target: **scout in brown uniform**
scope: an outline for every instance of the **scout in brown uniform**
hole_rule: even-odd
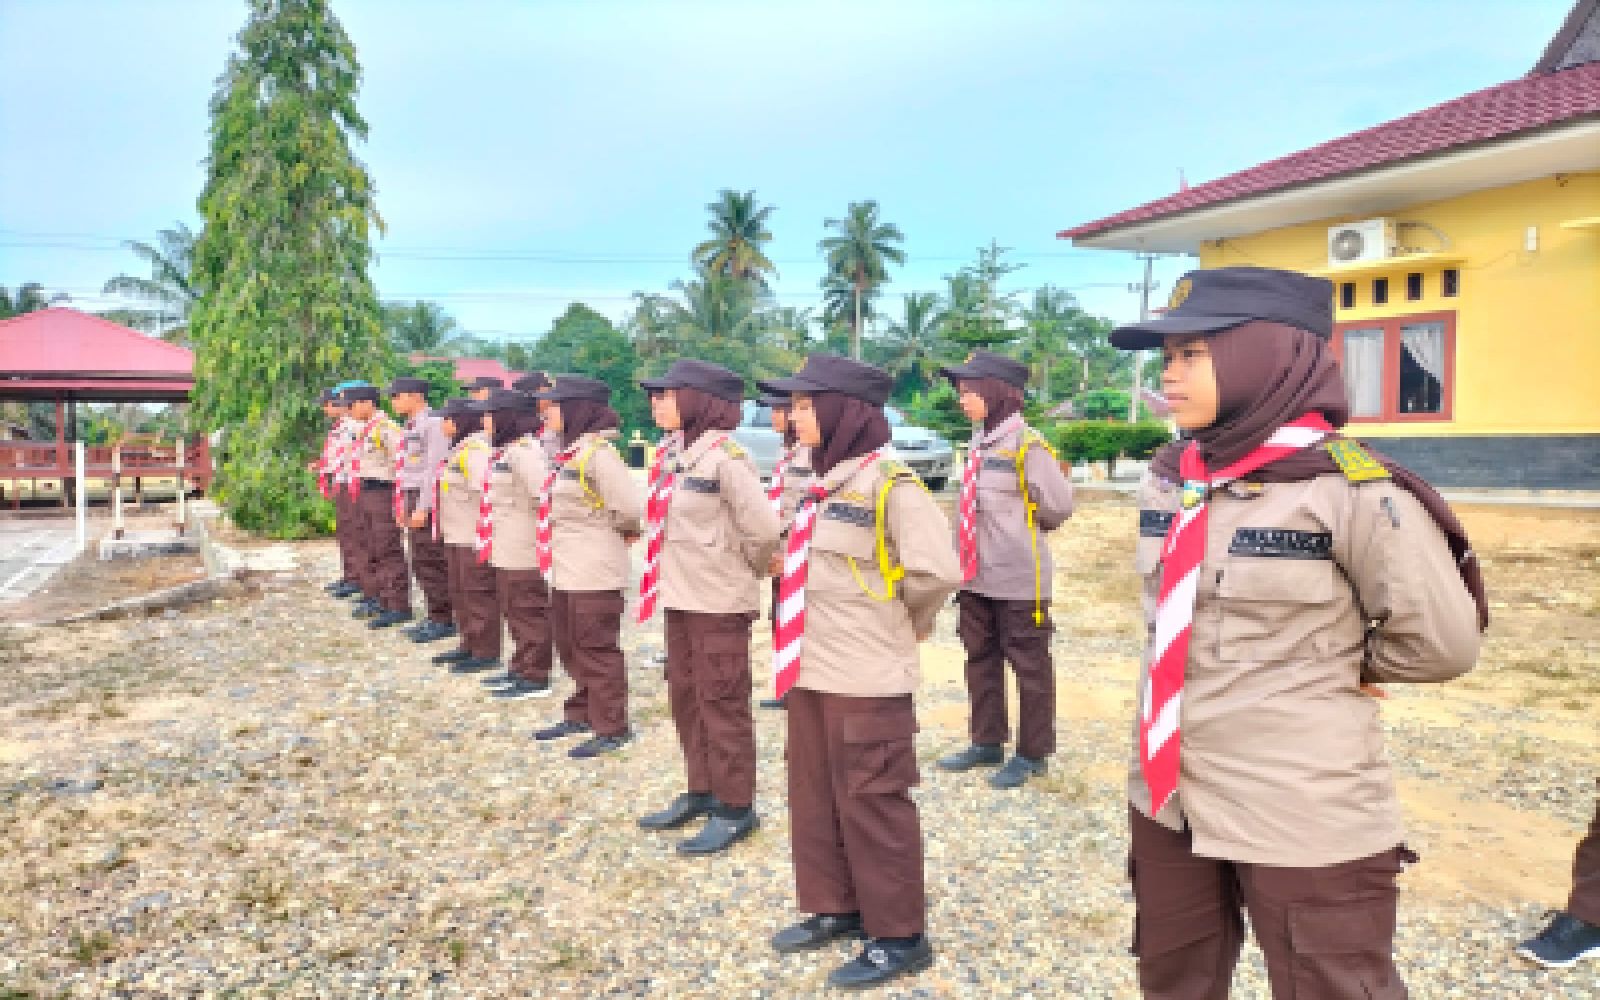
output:
[[[380,629],[411,620],[409,578],[402,534],[393,514],[395,466],[402,453],[403,431],[378,405],[379,390],[373,386],[350,388],[343,393],[350,402],[350,415],[359,425],[351,449],[347,472],[354,497],[354,509],[366,560],[364,591],[367,599],[353,610],[354,617],[369,618],[369,628]]]
[[[443,418],[429,408],[426,397],[427,383],[424,379],[406,377],[394,379],[389,390],[393,410],[405,420],[402,453],[404,460],[396,471],[396,485],[402,496],[396,511],[399,526],[406,530],[412,573],[426,600],[427,618],[405,632],[415,643],[429,642],[456,635],[449,595],[448,570],[445,547],[433,530],[432,519],[437,495],[436,480],[440,465],[451,446],[443,425]]]
[[[491,390],[488,399],[480,404],[488,409],[494,455],[489,496],[492,527],[490,563],[495,569],[500,612],[515,647],[505,675],[484,683],[494,687],[493,696],[502,699],[549,696],[554,643],[550,623],[550,591],[545,577],[539,572],[536,547],[537,505],[550,465],[540,438],[542,427],[535,400],[523,391]]]
[[[665,613],[666,676],[671,709],[685,763],[687,790],[664,809],[640,818],[645,829],[676,829],[703,815],[708,819],[697,835],[677,845],[681,853],[699,855],[721,852],[752,833],[759,824],[754,809],[756,746],[751,706],[750,631],[759,612],[760,582],[779,538],[779,522],[749,455],[728,436],[740,421],[744,380],[727,368],[691,359],[680,359],[662,377],[639,382],[649,392],[655,421],[664,431],[682,433],[683,448],[669,461],[650,526],[661,528],[658,581],[647,568],[641,600],[641,619],[648,617],[656,600]]]
[[[321,409],[330,423],[321,454],[309,468],[318,477],[319,488],[335,505],[335,538],[340,558],[341,577],[323,588],[335,598],[346,598],[360,593],[348,540],[349,519],[340,472],[347,440],[346,429],[347,408],[335,387],[323,391],[320,397]]]
[[[438,481],[438,523],[446,551],[452,604],[461,644],[457,649],[433,656],[434,663],[449,664],[453,674],[478,673],[499,666],[502,636],[495,571],[488,563],[478,561],[475,545],[484,478],[489,469],[490,445],[482,429],[483,415],[470,400],[456,398],[448,401],[443,414],[453,444]]]
[[[479,402],[486,400],[492,390],[504,388],[503,380],[489,376],[480,376],[465,384],[468,400]]]
[[[1072,487],[1043,436],[1024,422],[1021,411],[1028,370],[1021,362],[980,350],[962,364],[939,369],[956,386],[963,411],[974,424],[957,512],[957,550],[965,580],[958,595],[958,631],[966,651],[965,675],[970,705],[970,747],[938,761],[939,768],[953,772],[1002,763],[1008,730],[1004,667],[1009,660],[1016,679],[1019,714],[1016,753],[988,782],[997,789],[1017,788],[1045,769],[1045,760],[1055,749],[1056,698],[1050,643],[1053,626],[1049,613],[1053,569],[1050,548],[1041,533],[1053,531],[1072,514]]]
[[[620,418],[609,406],[610,386],[599,380],[563,374],[550,387],[535,393],[546,428],[560,434],[561,450],[551,457],[557,470],[540,505],[547,510],[549,529],[539,529],[540,547],[548,544],[549,580],[552,589],[551,616],[557,652],[577,688],[565,704],[563,721],[534,733],[537,740],[549,740],[590,732],[591,738],[568,752],[572,758],[590,758],[619,749],[629,741],[626,666],[620,646],[621,619],[629,573],[628,544],[639,536],[642,498],[615,445]]]
[[[812,354],[796,376],[763,384],[766,390],[793,393],[793,416],[800,443],[811,447],[817,475],[789,532],[775,661],[779,696],[787,689],[788,765],[792,849],[799,909],[815,915],[776,934],[771,943],[782,954],[813,949],[841,936],[870,936],[863,954],[829,974],[830,986],[865,989],[928,967],[934,956],[925,935],[923,848],[917,808],[908,790],[919,781],[914,741],[917,725],[912,697],[921,677],[917,643],[930,635],[938,610],[961,580],[945,516],[912,471],[892,457],[889,426],[882,411],[892,380],[878,368],[830,355]]]
[[[1544,930],[1518,947],[1517,954],[1528,960],[1550,968],[1566,968],[1585,958],[1600,957],[1600,802],[1596,802],[1596,813],[1584,838],[1578,843],[1573,862],[1573,884],[1565,911],[1558,913]]]
[[[358,606],[369,597],[363,587],[368,586],[366,549],[361,535],[354,494],[350,484],[349,468],[353,443],[362,425],[348,414],[350,403],[345,394],[346,389],[368,385],[365,381],[352,380],[335,387],[335,397],[344,414],[337,428],[338,447],[333,457],[332,489],[336,505],[336,529],[341,535],[340,542],[342,562],[353,587],[334,595],[338,597],[354,597]]]
[[[766,392],[764,383],[757,383],[764,390],[759,402],[769,410],[772,429],[781,436],[782,448],[767,490],[778,514],[782,533],[781,537],[785,537],[801,498],[814,479],[814,471],[811,466],[811,449],[798,443],[790,416],[791,399],[785,394]],[[782,564],[781,551],[774,555],[769,571],[771,576],[769,614],[769,623],[776,634],[777,608]],[[785,699],[763,697],[759,702],[760,708],[778,710],[785,708]]]
[[[1190,273],[1187,296],[1161,319],[1115,330],[1111,342],[1122,349],[1164,348],[1163,386],[1175,420],[1188,437],[1159,451],[1139,492],[1140,532],[1137,554],[1149,639],[1138,689],[1134,763],[1129,776],[1132,881],[1138,911],[1134,946],[1144,996],[1166,1000],[1226,998],[1244,934],[1243,909],[1265,956],[1272,995],[1280,1000],[1388,1000],[1408,995],[1392,957],[1398,874],[1409,860],[1392,773],[1384,754],[1373,682],[1440,683],[1472,669],[1486,618],[1481,576],[1459,523],[1427,483],[1336,434],[1349,414],[1344,383],[1325,340],[1332,329],[1330,282],[1261,268],[1227,268]]]

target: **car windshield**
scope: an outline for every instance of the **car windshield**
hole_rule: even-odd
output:
[[[906,421],[904,414],[895,407],[885,407],[884,411],[887,421],[891,427],[900,427],[905,425]]]

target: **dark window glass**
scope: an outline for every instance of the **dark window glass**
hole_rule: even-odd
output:
[[[1459,271],[1454,268],[1442,270],[1442,280],[1441,295],[1448,297],[1458,296],[1459,292]]]
[[[1423,296],[1423,275],[1420,273],[1409,273],[1407,277],[1406,289],[1408,301],[1419,301]]]
[[[1352,282],[1345,282],[1340,285],[1340,308],[1345,309],[1350,309],[1354,307],[1355,301],[1355,284]]]
[[[1373,305],[1383,305],[1387,303],[1388,297],[1388,278],[1378,278],[1373,280],[1372,291],[1372,301]]]

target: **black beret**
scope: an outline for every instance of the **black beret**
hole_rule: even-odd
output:
[[[551,385],[532,394],[534,399],[556,401],[585,399],[606,403],[610,402],[611,386],[604,381],[577,375],[560,375],[551,378]]]
[[[957,365],[944,366],[938,369],[939,375],[954,382],[963,379],[996,378],[1018,388],[1025,388],[1030,371],[1023,363],[993,352],[979,350],[971,353],[964,363]]]
[[[342,390],[342,398],[347,402],[351,402],[363,400],[377,402],[381,396],[377,387],[368,385],[351,387]]]
[[[1333,322],[1333,282],[1292,271],[1258,267],[1238,266],[1190,271],[1175,286],[1169,309],[1159,318],[1115,328],[1109,338],[1113,346],[1126,350],[1160,348],[1166,335],[1215,333],[1253,321],[1268,321],[1302,329],[1326,340],[1331,337]]]
[[[882,406],[887,400],[894,380],[886,371],[873,365],[826,353],[810,354],[801,369],[789,378],[758,381],[757,385],[764,392],[782,394],[834,391],[860,399],[874,406]]]
[[[478,376],[470,382],[466,384],[465,388],[469,390],[475,390],[499,388],[504,388],[504,382],[502,379],[490,376]]]
[[[447,399],[439,411],[439,415],[446,417],[453,417],[472,411],[473,401],[466,397],[453,397]]]
[[[543,372],[533,372],[516,379],[511,387],[518,392],[527,393],[532,393],[549,386],[550,382],[549,376]]]
[[[428,387],[428,383],[425,379],[412,377],[397,377],[393,379],[385,394],[392,396],[401,393],[413,393],[426,394]]]
[[[744,392],[744,384],[741,376],[729,369],[708,362],[688,358],[676,360],[666,373],[659,377],[640,380],[639,384],[643,389],[655,391],[682,388],[692,388],[729,401],[742,401]]]
[[[491,389],[487,398],[483,400],[472,401],[470,405],[473,411],[486,413],[498,411],[523,412],[535,412],[537,408],[536,400],[528,394],[510,389]]]

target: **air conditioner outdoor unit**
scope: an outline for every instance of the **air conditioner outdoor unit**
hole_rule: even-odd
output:
[[[1337,225],[1328,229],[1329,262],[1332,266],[1385,259],[1394,255],[1397,247],[1396,227],[1393,219],[1377,218]]]

